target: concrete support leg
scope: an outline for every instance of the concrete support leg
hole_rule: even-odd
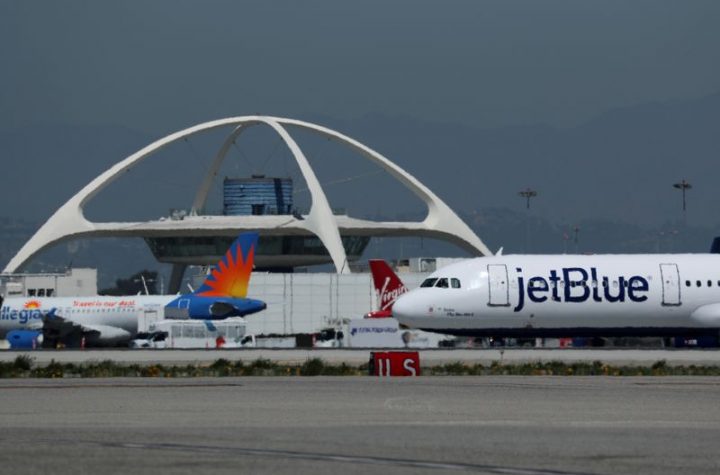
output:
[[[181,264],[173,264],[172,271],[169,284],[168,294],[175,294],[179,292],[187,265]]]

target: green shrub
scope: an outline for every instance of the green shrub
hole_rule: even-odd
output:
[[[29,355],[22,354],[24,355],[18,355],[15,359],[13,365],[17,370],[22,371],[31,371],[34,361]]]
[[[311,358],[304,362],[299,371],[301,376],[317,376],[323,374],[325,367],[324,362],[319,358]]]

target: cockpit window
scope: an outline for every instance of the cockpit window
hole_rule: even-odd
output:
[[[438,279],[436,278],[427,278],[427,279],[423,281],[420,287],[424,288],[429,287],[433,287]]]
[[[439,288],[447,288],[449,287],[447,278],[439,278],[435,286]]]
[[[451,284],[452,288],[459,288],[461,287],[460,280],[456,278],[451,278]]]

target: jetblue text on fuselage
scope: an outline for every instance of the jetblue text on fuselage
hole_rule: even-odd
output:
[[[521,268],[516,268],[518,275],[518,304],[513,310],[519,313],[525,306],[526,294],[528,302],[541,303],[549,300],[559,302],[579,303],[588,301],[613,303],[629,301],[634,302],[642,302],[648,299],[646,294],[649,289],[648,280],[640,276],[633,276],[629,277],[620,276],[613,282],[609,276],[598,276],[597,268],[593,267],[588,270],[577,267],[570,267],[557,270],[550,270],[548,276],[534,276],[527,279],[523,277]]]

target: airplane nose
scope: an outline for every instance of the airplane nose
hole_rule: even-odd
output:
[[[412,306],[409,301],[407,294],[399,297],[393,305],[392,309],[392,313],[393,317],[397,319],[401,323],[408,317],[412,315],[411,308]]]

